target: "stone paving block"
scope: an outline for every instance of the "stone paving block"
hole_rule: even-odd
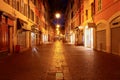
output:
[[[64,80],[64,76],[62,72],[57,72],[56,75],[56,80]]]

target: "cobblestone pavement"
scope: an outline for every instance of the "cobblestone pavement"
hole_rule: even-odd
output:
[[[54,43],[47,44],[39,46],[38,46],[30,50],[20,53],[14,53],[13,55],[2,58],[0,58],[0,80],[120,80],[120,56],[105,53],[101,52],[94,51],[88,48],[85,48],[81,46],[76,46],[68,44],[64,44],[61,42],[57,41]]]
[[[65,56],[67,63],[69,67],[70,75],[71,73],[72,80],[120,80],[120,56],[115,55],[107,53],[100,52],[91,50],[91,49],[86,48],[78,46],[74,46],[66,45],[65,47],[66,53],[65,51]]]
[[[34,48],[31,50],[25,51],[27,52],[19,53],[14,53],[14,55],[6,57],[6,58],[0,60],[0,80],[45,80],[47,73],[47,69],[48,69],[51,62],[51,61],[53,54],[52,52],[51,54],[52,45],[42,45],[44,46],[40,46],[36,48]]]

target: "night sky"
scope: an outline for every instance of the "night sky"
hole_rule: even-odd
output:
[[[48,3],[50,7],[49,14],[51,15],[49,15],[52,23],[55,25],[56,23],[60,23],[62,26],[63,28],[64,26],[65,19],[64,18],[65,14],[64,16],[65,13],[68,1],[69,0],[48,0]],[[59,20],[55,19],[55,14],[56,12],[60,12],[61,14],[61,18]]]

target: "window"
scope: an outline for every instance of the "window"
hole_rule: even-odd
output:
[[[73,10],[71,14],[71,20],[73,17]]]
[[[82,18],[81,16],[82,19],[81,21],[83,24],[84,20],[84,15],[82,15]]]
[[[32,10],[32,19],[34,22],[34,12]]]
[[[95,3],[91,3],[91,16],[95,15]]]
[[[16,0],[12,0],[12,7],[16,9]]]
[[[4,2],[8,3],[9,4],[10,4],[10,0],[4,0]]]
[[[80,6],[80,0],[78,0],[77,7],[79,10]]]
[[[71,10],[74,4],[74,0],[71,2]]]
[[[36,17],[36,23],[38,24],[39,23],[39,19],[37,15]]]
[[[88,20],[88,10],[86,10],[86,20]]]
[[[28,18],[30,18],[30,6],[28,4]]]
[[[19,7],[20,4],[18,0],[17,3],[17,10],[20,11],[20,5]]]
[[[100,11],[102,7],[102,1],[100,0],[98,0],[98,11]]]
[[[10,0],[10,4],[9,5],[13,7],[13,0]]]
[[[16,8],[19,12],[23,13],[23,11],[24,5],[20,3],[23,1],[20,0],[16,2],[17,4],[16,3]]]
[[[24,15],[27,16],[27,4],[24,4]]]
[[[20,0],[20,11],[23,15],[24,13],[24,1],[22,0]]]
[[[36,5],[36,0],[31,0],[34,5]]]
[[[32,3],[34,3],[34,0],[31,0]]]
[[[30,11],[30,18],[33,22],[34,20],[34,13],[31,9]]]
[[[4,2],[5,2],[11,6],[16,9],[16,0],[4,0]]]
[[[36,5],[36,0],[34,0],[34,5]]]

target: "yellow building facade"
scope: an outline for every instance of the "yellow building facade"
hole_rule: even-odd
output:
[[[1,44],[0,52],[5,52],[3,51],[10,53],[24,51],[32,47],[40,44],[40,41],[42,41],[42,37],[41,37],[45,32],[44,28],[45,24],[44,17],[44,6],[41,6],[42,2],[41,3],[36,0],[0,0],[1,5],[0,6],[0,14],[1,26],[0,30],[4,32],[1,32],[1,36],[2,36],[0,40],[0,46]],[[42,10],[40,13],[40,9],[42,8]],[[41,16],[42,18],[44,20],[41,20]]]
[[[94,0],[84,0],[83,5],[82,3],[83,7],[83,13],[82,14],[83,18],[82,16],[83,20],[81,24],[81,27],[83,27],[84,33],[84,46],[90,48],[94,48],[94,36],[95,38],[94,33],[94,18],[93,20],[94,16],[94,12],[93,14],[94,6]]]

